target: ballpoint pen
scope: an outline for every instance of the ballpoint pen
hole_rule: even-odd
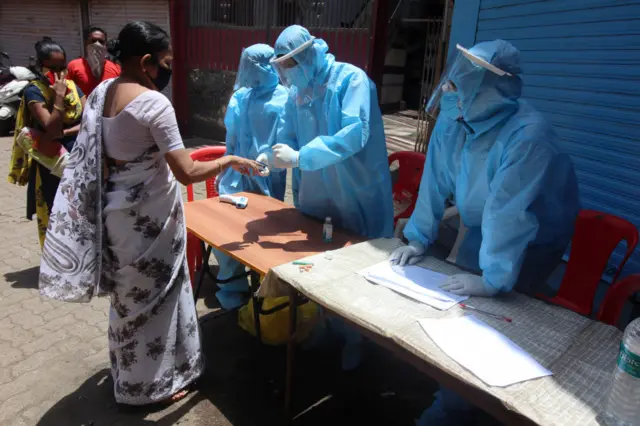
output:
[[[464,309],[466,309],[474,311],[491,317],[511,323],[513,322],[512,318],[497,314],[485,311],[463,303],[458,304]]]

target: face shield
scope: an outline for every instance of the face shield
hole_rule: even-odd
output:
[[[246,48],[242,52],[234,86],[234,91],[244,88],[248,88],[258,92],[267,91],[276,87],[278,83],[278,77],[270,62],[274,55],[273,49],[269,46],[261,44],[257,44]]]
[[[482,78],[485,69],[499,76],[512,76],[512,74],[508,73],[477,56],[461,46],[457,44],[455,55],[453,59],[449,61],[443,74],[439,82],[427,103],[425,110],[428,115],[434,118],[437,117],[443,97],[448,101],[451,94],[459,91],[466,82],[473,78]],[[456,107],[461,108],[459,100]],[[449,110],[447,114],[452,114]]]
[[[312,80],[313,76],[309,72],[314,68],[310,67],[305,67],[296,60],[295,56],[300,56],[301,53],[313,45],[315,38],[312,38],[290,52],[277,58],[272,59],[271,63],[278,75],[283,85],[290,87],[294,86],[298,88],[306,88]]]
[[[234,85],[233,90],[236,91],[244,87],[251,88],[253,83],[251,81],[250,77],[252,73],[253,64],[250,58],[248,57],[246,48],[243,48],[242,51]]]

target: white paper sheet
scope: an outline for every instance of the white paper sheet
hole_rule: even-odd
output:
[[[552,375],[552,372],[544,368],[527,353],[504,335],[474,316],[469,315],[464,317],[441,319],[424,319],[419,321],[421,326],[438,347],[459,364],[470,371],[489,386],[503,387],[533,379]]]
[[[393,266],[387,260],[359,272],[359,274],[371,282],[391,289],[397,292],[420,302],[424,303],[441,310],[446,310],[467,299],[467,296],[458,296],[440,289],[439,286],[448,276],[420,267],[412,265],[402,267],[398,266]]]

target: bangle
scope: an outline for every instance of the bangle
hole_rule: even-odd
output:
[[[63,113],[65,112],[64,108],[60,107],[55,104],[53,104],[54,109],[55,109]]]

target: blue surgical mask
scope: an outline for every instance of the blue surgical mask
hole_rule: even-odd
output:
[[[454,120],[458,119],[461,115],[461,111],[459,107],[459,96],[458,92],[454,91],[444,92],[440,101],[440,114],[450,119]]]
[[[293,67],[286,70],[286,77],[289,83],[290,84],[298,88],[305,88],[309,85],[310,81],[306,74],[300,65],[298,65]]]

